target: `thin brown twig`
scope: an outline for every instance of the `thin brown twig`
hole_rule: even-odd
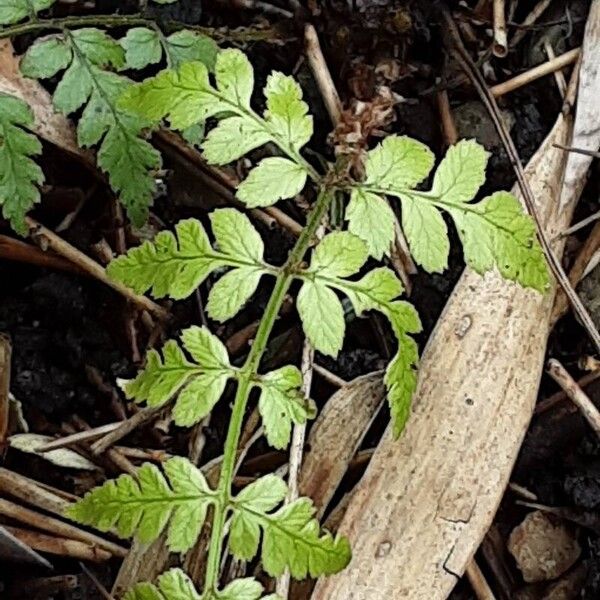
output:
[[[93,454],[98,455],[106,451],[111,446],[138,427],[150,420],[160,412],[164,407],[146,407],[139,411],[123,422],[116,428],[92,444],[90,448]]]
[[[109,278],[104,268],[82,252],[30,217],[26,217],[26,221],[32,239],[51,249],[58,254],[66,258],[98,280],[112,288],[137,305],[164,320],[168,318],[168,313],[160,306],[148,298],[137,294],[124,285]]]
[[[554,359],[550,359],[548,363],[547,372],[560,386],[566,394],[580,410],[582,414],[599,438],[600,436],[600,412],[594,404],[577,383],[558,360]]]
[[[509,47],[514,48],[523,38],[527,34],[528,30],[537,20],[550,4],[552,0],[540,0],[520,25],[520,29],[512,36]]]
[[[554,76],[557,86],[557,87],[562,99],[564,100],[566,94],[567,88],[567,84],[564,73],[559,69],[554,72]],[[544,48],[549,61],[556,60],[556,55],[552,46],[549,40],[544,40]]]
[[[490,92],[483,77],[474,64],[463,44],[455,24],[448,10],[444,9],[443,14],[456,50],[456,57],[477,90],[493,121],[512,163],[526,208],[532,217],[536,226],[538,237],[544,254],[551,270],[585,329],[588,333],[596,348],[600,351],[600,335],[588,312],[574,290],[560,262],[552,250],[550,243],[536,209],[533,193],[525,175],[518,152],[502,118],[494,96]]]
[[[94,440],[114,430],[119,427],[122,423],[115,422],[84,431],[80,431],[73,434],[62,437],[52,441],[38,448],[36,451],[42,453],[62,448],[83,442]]]
[[[5,444],[8,433],[9,425],[9,404],[10,382],[12,347],[10,339],[7,335],[0,333],[0,455]]]
[[[561,390],[541,401],[536,406],[534,412],[536,416],[541,414],[553,408],[567,398],[567,395],[565,391],[561,389]],[[600,378],[600,369],[598,369],[585,375],[577,381],[577,385],[582,388],[583,388]]]
[[[566,151],[580,154],[588,156],[595,158],[600,158],[600,151],[594,151],[580,148],[576,148],[555,143],[554,146],[555,147],[562,149]]]
[[[126,556],[127,552],[125,548],[70,524],[32,510],[18,505],[5,499],[0,498],[0,514],[4,516],[18,521],[41,530],[49,532],[53,534],[75,540],[82,541],[105,550],[115,556],[122,558]]]
[[[447,90],[443,89],[438,91],[436,95],[439,114],[440,114],[441,126],[446,146],[450,146],[456,144],[458,140],[458,135],[450,104]]]
[[[527,71],[494,86],[488,88],[492,96],[497,98],[526,85],[540,78],[553,73],[577,61],[581,53],[581,48],[576,48],[532,68]]]
[[[467,565],[466,574],[468,579],[478,600],[496,600],[496,599],[490,587],[476,561],[474,559]]]

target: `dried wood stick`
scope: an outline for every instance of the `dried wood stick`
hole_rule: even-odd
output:
[[[93,572],[88,569],[84,563],[80,562],[79,565],[85,575],[90,579],[98,591],[106,600],[115,600],[114,598],[106,589],[98,579]]]
[[[567,88],[567,83],[563,72],[559,69],[554,72],[554,77],[560,94],[562,99],[564,100],[566,94]],[[548,40],[544,40],[544,48],[548,58],[550,62],[556,58],[556,54],[555,54],[551,44]]]
[[[550,4],[552,0],[540,0],[521,24],[519,30],[513,35],[510,43],[510,47],[513,48],[520,42],[527,33],[530,26],[534,24],[537,20]]]
[[[82,431],[66,436],[59,438],[44,445],[37,449],[36,452],[47,452],[83,442],[94,440],[117,429],[122,423],[120,422],[116,422],[94,428]]]
[[[23,501],[29,504],[59,515],[63,515],[70,503],[62,497],[46,488],[37,482],[10,470],[4,468],[0,468],[0,492]]]
[[[560,386],[566,394],[580,410],[589,424],[600,438],[600,413],[594,404],[557,359],[549,359],[547,372]]]
[[[52,536],[38,532],[10,526],[5,526],[6,530],[33,549],[37,551],[60,556],[95,562],[104,562],[112,558],[111,553],[94,545],[79,541],[62,537],[58,537]]]
[[[112,445],[127,435],[132,431],[144,423],[150,420],[160,412],[165,407],[146,407],[136,413],[126,420],[120,423],[119,426],[92,444],[90,448],[93,454],[98,455],[104,452]]]
[[[5,235],[0,235],[0,258],[13,261],[79,274],[88,274],[71,262],[63,258],[52,253],[45,252],[38,247]]]
[[[315,29],[312,24],[306,24],[304,34],[305,42],[305,50],[312,72],[325,104],[328,113],[333,124],[336,125],[340,121],[342,109],[342,105],[329,69],[324,59],[319,40]]]
[[[587,149],[577,148],[572,147],[559,144],[556,144],[556,147],[560,148],[566,151],[580,154],[594,158],[600,158],[600,152]]]
[[[466,570],[466,574],[478,600],[496,600],[496,599],[491,589],[474,558],[467,567]]]
[[[10,383],[11,363],[12,347],[10,339],[7,335],[0,333],[0,453],[5,444],[8,432],[9,420],[9,403]]]
[[[30,217],[26,217],[26,222],[29,228],[31,238],[50,248],[58,254],[66,258],[92,276],[115,290],[141,308],[148,311],[163,320],[168,317],[168,312],[160,306],[145,296],[140,296],[124,285],[109,278],[104,268],[82,252]]]
[[[452,114],[447,90],[443,89],[438,91],[436,95],[438,108],[440,115],[442,132],[444,136],[444,140],[447,146],[450,146],[454,144],[458,141],[458,134]]]
[[[505,0],[494,0],[493,5],[493,40],[492,51],[495,56],[501,58],[507,57],[508,49],[506,25],[506,15]]]
[[[348,382],[335,374],[314,362],[313,362],[312,366],[314,371],[320,375],[324,379],[333,385],[339,388],[345,386]]]
[[[600,247],[600,223],[596,223],[577,256],[569,272],[569,281],[574,288],[581,280],[586,272],[591,261]],[[565,294],[562,290],[558,290],[553,307],[551,319],[551,324],[554,325],[567,311],[569,307],[569,303]]]
[[[83,542],[99,547],[111,554],[118,557],[125,557],[127,554],[127,549],[114,543],[81,529],[73,525],[34,511],[18,505],[5,499],[0,498],[0,514],[41,530],[49,532],[56,535]]]
[[[490,93],[496,98],[500,97],[506,94],[549,74],[551,74],[577,61],[581,52],[581,48],[576,48],[537,66],[508,80],[489,88]]]

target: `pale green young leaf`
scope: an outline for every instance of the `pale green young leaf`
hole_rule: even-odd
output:
[[[482,274],[495,266],[505,278],[516,281],[526,287],[531,287],[541,292],[547,289],[549,282],[549,273],[545,258],[536,236],[536,230],[533,221],[523,210],[517,199],[509,192],[497,192],[478,203],[465,206],[466,211],[457,206],[448,209],[456,224],[463,246],[465,260],[470,267]]]
[[[150,289],[155,297],[169,296],[175,299],[188,297],[213,270],[224,264],[212,249],[205,231],[201,223],[194,219],[181,220],[176,226],[174,234],[166,231],[160,232],[152,242],[146,241],[142,245],[132,249],[126,254],[112,261],[107,268],[110,277],[130,287],[138,293],[144,293]]]
[[[53,76],[59,71],[63,70],[71,63],[72,57],[72,49],[62,36],[54,35],[36,40],[27,50],[20,63],[20,70],[26,77],[33,78],[48,78]]]
[[[302,99],[302,89],[294,79],[279,72],[274,72],[268,77],[264,92],[267,103],[267,109],[265,117],[274,135],[285,144],[290,146],[293,150],[297,151],[309,141],[313,132],[313,121],[312,116],[308,115],[308,106]]]
[[[285,498],[288,491],[288,487],[282,478],[273,474],[268,474],[249,484],[236,496],[236,502],[241,502],[256,511],[261,512],[268,512],[275,509]]]
[[[175,340],[168,340],[162,348],[161,353],[154,349],[149,350],[146,357],[146,365],[134,379],[122,382],[121,386],[127,397],[138,402],[147,402],[149,406],[161,406],[171,399],[192,377],[200,375],[203,371],[198,365],[189,361]]]
[[[230,368],[229,356],[226,347],[217,336],[211,333],[207,327],[192,326],[182,331],[181,338],[184,347],[190,354],[195,361],[206,369],[211,369],[220,370]]]
[[[261,124],[243,117],[234,116],[220,121],[218,125],[208,133],[202,145],[204,157],[210,164],[224,165],[236,160],[250,151],[268,142],[271,138],[269,134]]]
[[[253,68],[246,55],[238,49],[226,49],[217,54],[215,69],[215,73],[217,88],[222,95],[239,107],[246,109],[250,109],[250,100],[254,85],[254,75]]]
[[[223,394],[227,382],[230,376],[229,372],[207,372],[192,379],[182,390],[179,394],[172,412],[173,418],[176,425],[182,427],[189,427],[199,422],[207,416],[212,410]]]
[[[208,315],[216,321],[223,322],[231,318],[240,311],[256,290],[263,272],[260,268],[252,267],[242,267],[233,269],[221,277],[212,287],[209,293],[208,301],[206,308]]]
[[[459,203],[471,201],[485,180],[485,171],[489,154],[484,148],[474,140],[462,140],[450,147],[436,170],[432,187],[431,194],[446,203]]]
[[[365,165],[366,173],[366,183],[377,188],[386,189],[413,188],[427,177],[434,163],[434,155],[428,147],[420,142],[406,136],[390,135],[372,150],[368,152]]]
[[[245,578],[232,581],[222,590],[216,593],[216,600],[258,600],[261,596],[264,588],[261,583],[260,583],[253,578]]]
[[[314,507],[309,499],[302,498],[284,506],[274,513],[263,512],[236,498],[234,502],[234,513],[230,535],[230,546],[235,556],[248,559],[255,555],[258,549],[259,535],[262,529],[263,537],[261,556],[263,568],[270,576],[280,576],[288,567],[292,576],[297,579],[302,579],[308,576],[315,578],[319,576],[339,572],[348,564],[351,555],[348,541],[341,537],[334,538],[327,532],[321,533],[318,522],[314,518]]]
[[[142,69],[151,64],[155,64],[161,61],[163,51],[158,31],[144,27],[135,27],[128,30],[124,38],[119,41],[125,52],[126,67],[133,69]]]
[[[362,239],[367,245],[370,255],[379,260],[390,253],[391,248],[395,235],[395,230],[394,226],[396,218],[391,208],[384,198],[378,195],[359,188],[353,188],[351,198],[346,210],[345,216],[348,221],[348,230]]]
[[[210,71],[214,70],[217,56],[219,49],[214,40],[209,37],[188,29],[184,29],[169,35],[166,39],[166,49],[169,59],[171,68],[179,68],[183,63],[198,61],[204,64]]]
[[[415,261],[419,264],[428,272],[442,273],[447,267],[450,247],[447,228],[446,224],[439,210],[428,202],[417,197],[401,196],[402,210],[402,226],[410,247],[411,254]]]
[[[248,265],[263,265],[264,244],[258,232],[244,213],[231,208],[226,208],[213,211],[210,216],[212,229],[219,251]]]
[[[261,393],[259,399],[258,406],[265,429],[265,433],[268,443],[276,449],[283,449],[288,446],[291,434],[292,424],[304,424],[306,420],[315,416],[316,410],[312,401],[305,398],[301,390],[302,382],[301,372],[294,366],[288,365],[261,376],[260,385]]]
[[[35,18],[37,13],[50,7],[57,1],[55,0],[0,0],[0,25],[10,25],[18,22],[26,18]]]
[[[184,63],[177,71],[166,70],[140,84],[131,86],[119,99],[118,106],[122,109],[131,111],[156,124],[166,117],[174,129],[183,130],[221,112],[225,112],[231,109],[231,104],[217,94],[209,81],[209,74],[206,65],[200,62]]]
[[[312,256],[309,270],[322,276],[346,277],[357,273],[364,265],[368,257],[368,251],[365,243],[358,237],[350,232],[338,231],[326,235],[317,246]]]
[[[395,435],[399,435],[409,414],[410,402],[416,381],[416,366],[418,355],[416,343],[407,335],[421,332],[421,324],[417,312],[411,304],[397,299],[403,290],[402,283],[392,271],[384,266],[371,271],[356,282],[330,276],[321,280],[319,273],[308,275],[316,278],[313,285],[328,285],[346,294],[358,315],[371,310],[377,310],[388,318],[399,345],[398,353],[387,368],[385,379]]]
[[[205,124],[202,122],[190,126],[180,132],[181,136],[187,143],[196,148],[199,148],[205,137]]]
[[[384,380],[387,390],[387,398],[390,408],[394,438],[399,437],[405,426],[410,414],[411,401],[416,388],[417,380],[418,349],[415,341],[407,335],[400,335],[398,339],[399,347],[396,354],[386,369]]]
[[[202,600],[203,596],[197,593],[191,580],[181,569],[173,568],[160,575],[156,585],[148,582],[139,583],[125,593],[122,600]]]
[[[302,321],[304,331],[311,344],[320,352],[335,358],[342,348],[345,329],[344,312],[341,302],[334,292],[323,282],[306,280],[303,284],[297,299],[297,309]]]
[[[184,348],[190,353],[195,362],[190,361],[175,340],[168,340],[162,348],[162,354],[152,348],[147,354],[145,366],[133,380],[120,382],[127,397],[138,402],[146,402],[151,406],[161,406],[177,394],[177,398],[173,411],[175,423],[179,426],[190,426],[198,422],[210,412],[223,393],[227,380],[235,374],[229,362],[227,352],[221,341],[204,327],[192,327],[183,331],[181,337]]]
[[[197,538],[208,508],[216,499],[215,493],[209,487],[202,473],[187,459],[175,456],[163,464],[165,475],[154,465],[146,463],[137,470],[137,479],[130,475],[122,475],[89,492],[81,499],[67,509],[67,516],[76,521],[103,531],[115,531],[121,538],[134,536],[143,543],[153,542],[166,528],[168,532],[168,546],[172,551],[183,552],[189,549]]]
[[[26,130],[34,124],[34,116],[28,105],[20,99],[0,93],[0,204],[4,218],[10,221],[12,227],[23,236],[28,232],[25,222],[25,215],[40,199],[39,185],[45,180],[41,168],[30,158],[40,154],[43,148],[37,137]]]
[[[288,159],[280,157],[270,157],[264,159],[252,170],[244,181],[238,186],[237,197],[250,208],[269,206],[275,204],[278,200],[292,198],[301,192],[306,182],[307,174],[304,167]]]

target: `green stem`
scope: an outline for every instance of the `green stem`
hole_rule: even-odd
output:
[[[0,39],[30,33],[49,30],[61,31],[66,28],[98,26],[110,28],[143,26],[151,28],[155,25],[156,21],[152,19],[144,17],[139,14],[129,15],[101,15],[71,16],[60,18],[53,18],[32,20],[16,25],[0,28]],[[256,29],[248,28],[225,31],[221,29],[192,25],[172,20],[160,22],[162,27],[169,32],[187,29],[206,35],[218,41],[226,41],[242,43],[256,41],[282,41],[273,29]]]
[[[241,370],[224,449],[224,454],[217,494],[220,500],[216,503],[207,566],[204,590],[215,590],[218,581],[220,561],[223,549],[224,531],[231,498],[231,489],[235,466],[236,453],[241,433],[244,415],[251,390],[253,386],[252,377],[256,374],[270,335],[289,287],[294,278],[294,274],[302,260],[330,204],[333,194],[332,190],[322,190],[309,216],[307,223],[290,254],[282,270],[277,277],[274,288],[262,318],[254,341],[245,363]]]

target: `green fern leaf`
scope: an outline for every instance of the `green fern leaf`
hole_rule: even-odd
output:
[[[20,99],[4,94],[0,94],[0,201],[3,216],[10,221],[11,225],[19,234],[26,235],[28,230],[25,221],[26,214],[40,199],[39,185],[44,181],[44,176],[40,168],[30,157],[41,154],[42,147],[37,137],[26,130],[34,124],[34,116],[28,105]]]
[[[222,590],[216,593],[216,600],[257,600],[262,597],[263,588],[262,584],[253,578],[244,578],[232,581]]]
[[[0,25],[10,25],[18,22],[26,18],[35,19],[38,13],[43,10],[50,8],[57,0],[0,0]]]
[[[183,346],[196,362],[190,362],[175,340],[170,340],[162,347],[162,355],[153,349],[148,352],[146,359],[146,365],[133,380],[120,382],[127,397],[138,402],[147,402],[149,406],[161,406],[178,394],[173,411],[173,419],[178,426],[191,426],[209,414],[222,395],[228,379],[235,376],[235,371],[230,364],[226,349],[220,340],[209,332],[207,328],[194,326],[183,331],[181,337]]]
[[[166,71],[128,91],[121,99],[121,105],[154,122],[167,117],[173,128],[183,130],[209,117],[221,118],[220,124],[206,137],[203,147],[207,161],[218,164],[225,164],[270,141],[277,145],[288,158],[274,157],[264,159],[238,188],[238,197],[250,206],[268,206],[282,199],[290,198],[298,194],[304,186],[309,169],[299,154],[299,150],[312,136],[313,124],[299,86],[292,78],[275,72],[269,76],[265,90],[267,109],[262,118],[251,109],[250,100],[254,85],[253,69],[245,55],[238,50],[230,49],[218,53],[215,65],[215,86],[211,85],[208,68],[199,62],[185,64],[177,71]]]
[[[122,69],[125,64],[125,56],[123,48],[103,31],[91,28],[86,28],[38,40],[29,48],[21,63],[21,70],[27,77],[48,78],[66,68],[53,96],[54,105],[63,114],[68,115],[84,107],[77,130],[79,144],[85,147],[99,144],[98,153],[98,165],[107,174],[112,188],[119,196],[132,222],[140,227],[146,221],[156,188],[154,173],[161,165],[160,154],[143,138],[143,131],[149,126],[149,122],[118,109],[116,100],[132,83],[126,78],[106,70],[107,68]]]
[[[244,214],[234,209],[215,210],[210,216],[217,249],[212,248],[205,231],[199,222],[192,219],[181,221],[177,224],[175,234],[168,232],[160,232],[153,242],[146,242],[113,261],[108,268],[109,275],[140,293],[150,290],[156,297],[167,296],[178,299],[188,297],[210,273],[221,267],[231,267],[231,271],[221,277],[211,288],[207,305],[208,316],[219,321],[227,320],[236,314],[255,291],[263,273],[277,273],[276,269],[263,261],[264,244],[259,234]]]
[[[339,537],[334,538],[328,533],[321,533],[318,522],[314,518],[315,509],[310,500],[304,497],[274,512],[270,512],[284,499],[286,487],[282,480],[272,474],[260,479],[243,490],[233,501],[234,508],[230,532],[230,547],[235,557],[248,560],[256,555],[260,542],[261,530],[263,537],[261,556],[264,569],[270,576],[280,576],[288,567],[292,576],[297,579],[335,573],[343,569],[350,561],[350,548],[346,539]]]
[[[301,424],[316,416],[316,409],[313,402],[305,399],[301,390],[302,382],[302,374],[296,367],[288,365],[262,376],[258,384],[261,391],[258,406],[263,422],[268,443],[275,448],[283,449],[288,446],[291,434],[292,423]]]
[[[218,47],[212,39],[199,33],[189,30],[182,30],[163,38],[157,30],[141,27],[136,27],[128,30],[124,38],[119,41],[125,51],[126,67],[133,69],[142,69],[152,64],[160,63],[164,56],[170,68],[179,68],[183,63],[198,61],[204,63],[210,71],[214,69]]]
[[[158,577],[157,585],[146,582],[140,583],[136,585],[123,596],[123,600],[210,600],[197,593],[191,579],[180,569],[175,568],[167,571]]]
[[[146,463],[140,467],[135,478],[130,475],[122,475],[89,492],[67,510],[67,516],[75,521],[107,532],[114,528],[119,536],[127,538],[133,535],[143,543],[149,543],[157,539],[165,528],[168,532],[167,544],[172,552],[185,552],[195,543],[205,519],[208,506],[217,501],[215,492],[210,489],[202,473],[187,459],[175,456],[162,464],[166,478],[156,466]]]

